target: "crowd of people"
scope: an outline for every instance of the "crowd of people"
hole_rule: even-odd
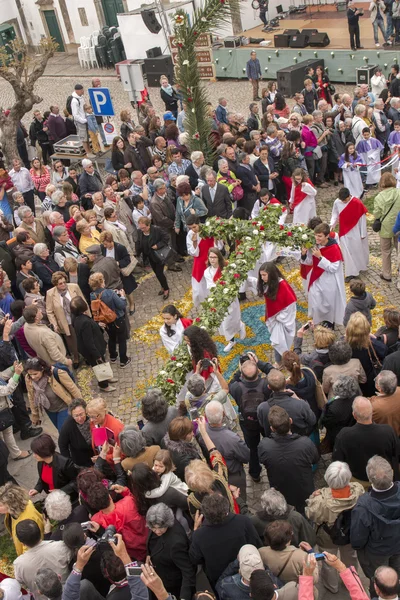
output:
[[[397,177],[400,130],[399,69],[393,65],[391,83],[381,79],[380,90],[359,86],[352,95],[336,93],[322,67],[306,70],[303,88],[288,105],[274,82],[269,82],[258,105],[258,59],[253,55],[247,68],[255,98],[248,117],[230,111],[225,97],[209,110],[215,162],[207,166],[203,152],[191,151],[180,93],[162,76],[159,90],[166,111],[161,118],[150,103],[142,104],[138,124],[127,109],[121,113],[121,134],[113,140],[111,154],[114,173],[104,177],[87,157],[80,164],[49,163],[52,150],[46,147],[70,120],[88,151],[98,149],[91,134],[96,125],[79,83],[67,101],[65,122],[54,105],[46,117],[36,110],[29,140],[43,155],[27,165],[23,155],[0,168],[0,512],[15,547],[14,578],[0,581],[0,591],[7,600],[19,600],[22,586],[35,599],[61,600],[142,599],[317,599],[317,582],[336,594],[344,583],[353,600],[368,599],[359,574],[369,579],[369,595],[387,600],[398,598],[400,567],[399,439],[400,429],[400,311],[388,305],[383,312],[384,326],[374,331],[371,312],[377,305],[362,276],[368,268],[369,250],[364,194],[378,185],[373,210],[381,244],[383,285],[392,279],[391,253],[400,227],[400,191]],[[163,302],[169,299],[168,271],[180,272],[186,257],[191,257],[194,313],[222,281],[228,258],[240,241],[202,236],[201,224],[208,218],[250,220],[257,229],[259,214],[270,206],[281,207],[277,228],[284,229],[286,223],[307,224],[316,239],[312,248],[283,248],[267,239],[218,329],[227,342],[221,353],[228,354],[247,331],[241,316],[241,303],[250,293],[265,299],[265,322],[275,357],[266,363],[249,350],[241,356],[229,382],[222,373],[216,344],[208,332],[173,304],[164,302],[160,338],[170,357],[180,344],[186,344],[193,366],[173,406],[169,405],[160,388],[150,388],[141,400],[141,419],[127,424],[113,414],[102,394],[115,392],[119,370],[133,364],[127,346],[135,316],[136,275],[153,270]],[[285,256],[300,271],[310,319],[300,327],[296,319],[296,293],[278,266]],[[37,464],[37,484],[29,490],[8,472],[8,458],[18,461],[33,456]],[[76,375],[83,362],[92,367],[99,393],[86,403]],[[317,216],[318,189],[329,187],[336,196],[329,224]],[[248,508],[248,481],[261,486],[263,467],[270,483],[261,496],[260,506]],[[322,455],[326,486],[315,489],[315,472]],[[19,431],[22,439],[32,438],[30,451],[19,449],[15,436]],[[43,429],[47,416],[53,425],[51,436]],[[351,298],[346,302],[345,283],[350,283]],[[390,161],[382,173],[381,160],[388,155]],[[304,353],[304,339],[316,349]]]

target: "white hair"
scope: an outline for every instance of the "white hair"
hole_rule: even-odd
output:
[[[219,425],[222,423],[224,411],[221,403],[217,401],[213,400],[206,405],[205,412],[208,421],[211,426],[215,425]]]
[[[59,220],[60,215],[63,216],[57,211],[52,211],[49,217],[50,224],[53,224]]]
[[[29,214],[29,216],[32,212],[31,208],[27,206],[23,206],[18,209],[18,216],[22,221],[25,217],[25,216]]]
[[[339,461],[335,461],[330,464],[325,473],[324,478],[328,486],[332,489],[341,489],[347,486],[352,478],[352,474],[349,467],[347,463]]]
[[[369,459],[366,468],[367,475],[368,479],[375,489],[380,490],[388,490],[393,482],[393,471],[392,467],[388,461],[381,456],[375,455]]]
[[[36,243],[33,248],[33,253],[37,256],[38,256],[47,249],[47,245],[44,243]]]
[[[194,151],[191,153],[190,160],[194,163],[198,161],[204,157],[203,153],[200,151]]]
[[[62,521],[66,519],[71,515],[72,511],[72,507],[70,498],[64,491],[60,490],[55,490],[45,498],[45,508],[49,519],[58,521]]]
[[[180,185],[182,183],[189,183],[189,177],[190,176],[182,174],[184,175],[178,175],[176,179],[176,186]]]
[[[52,194],[51,199],[53,203],[53,204],[58,205],[60,200],[64,197],[64,193],[60,190],[57,190]]]

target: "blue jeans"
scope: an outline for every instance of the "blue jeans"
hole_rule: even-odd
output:
[[[378,18],[373,22],[373,26],[374,40],[375,44],[379,43],[378,36],[378,29],[380,29],[382,33],[385,43],[387,40],[386,33],[383,19],[378,19]]]
[[[392,36],[393,32],[393,24],[392,15],[387,13],[386,16],[387,21],[386,30],[386,38],[388,39]]]
[[[99,127],[99,129],[100,135],[104,146],[107,142],[104,131],[103,127],[101,123],[99,123],[98,125]]]
[[[63,424],[67,418],[68,416],[68,410],[66,409],[59,412],[56,412],[46,411],[51,421],[57,429],[59,431],[60,431]]]

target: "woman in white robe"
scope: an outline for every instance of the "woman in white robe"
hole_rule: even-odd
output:
[[[184,318],[182,315],[174,305],[169,305],[162,309],[162,316],[164,323],[159,331],[163,344],[170,356],[174,353],[176,347],[182,342],[184,330],[194,322],[190,319]]]
[[[294,170],[292,176],[293,184],[291,190],[291,195],[289,201],[290,206],[293,211],[293,224],[307,224],[312,217],[316,216],[316,206],[315,199],[317,191],[309,179],[308,174],[304,169],[298,168]]]
[[[355,145],[352,143],[347,143],[345,153],[341,155],[338,166],[342,169],[344,186],[349,190],[351,195],[357,198],[361,198],[364,192],[362,180],[359,167],[362,163],[362,159],[355,150]]]
[[[246,331],[244,323],[241,320],[241,314],[239,300],[236,298],[231,304],[225,317],[219,329],[219,334],[225,337],[228,344],[224,347],[224,352],[228,352],[233,348],[236,343],[234,336],[239,333],[240,340],[246,338]],[[222,272],[225,265],[223,256],[217,248],[210,248],[208,255],[209,265],[205,272],[205,277],[209,292],[215,286],[222,275]]]

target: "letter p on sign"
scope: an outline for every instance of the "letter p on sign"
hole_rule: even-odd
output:
[[[114,111],[111,98],[110,91],[108,88],[89,88],[88,91],[94,114],[97,116],[114,116]]]

